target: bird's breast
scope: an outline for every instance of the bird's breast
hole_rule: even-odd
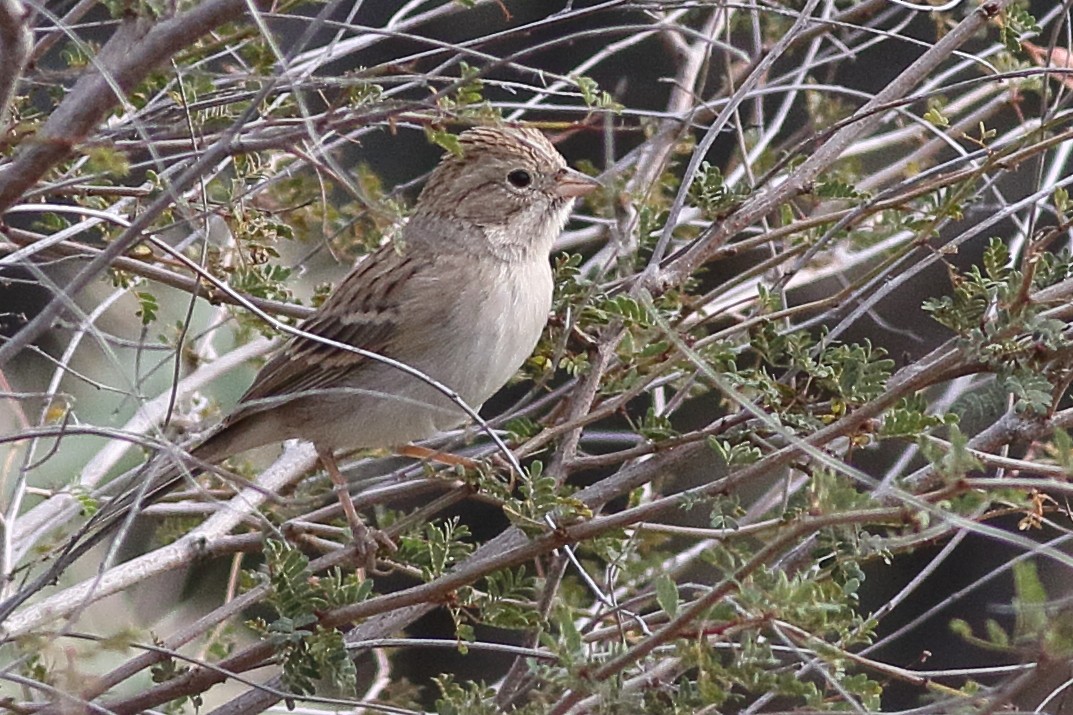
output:
[[[458,299],[462,309],[454,313],[457,324],[445,334],[452,344],[446,354],[452,357],[436,369],[443,372],[443,381],[458,392],[469,404],[480,405],[508,382],[533,351],[547,322],[552,299],[552,274],[547,259],[527,262],[511,269],[501,266],[459,287]]]

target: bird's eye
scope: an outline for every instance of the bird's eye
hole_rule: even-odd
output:
[[[528,171],[518,169],[510,172],[507,176],[508,181],[514,186],[518,188],[524,188],[528,186],[532,183],[532,177]]]

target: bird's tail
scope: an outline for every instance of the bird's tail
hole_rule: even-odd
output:
[[[0,623],[29,598],[57,581],[62,573],[92,548],[117,531],[125,533],[141,510],[155,502],[173,489],[200,465],[214,462],[214,449],[202,449],[211,439],[211,434],[208,439],[201,441],[186,452],[194,463],[193,468],[184,461],[161,459],[160,451],[142,466],[118,479],[129,483],[129,486],[95,513],[49,558],[50,562],[46,570],[32,580],[22,585],[17,592],[0,603]]]

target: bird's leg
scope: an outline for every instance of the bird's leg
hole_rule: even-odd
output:
[[[318,457],[325,468],[333,484],[333,489],[341,505],[350,528],[359,559],[371,570],[375,567],[376,554],[379,546],[383,546],[392,552],[398,549],[388,536],[382,532],[368,527],[357,511],[350,496],[348,483],[341,473],[332,451],[316,446]]]
[[[451,466],[459,466],[473,470],[477,469],[478,463],[471,459],[465,457],[414,445],[407,445],[396,448],[397,455],[420,460],[426,460]]]

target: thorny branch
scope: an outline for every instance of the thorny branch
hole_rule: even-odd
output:
[[[346,647],[386,642],[437,609],[452,616],[459,642],[493,638],[473,626],[511,627],[539,659],[502,655],[489,699],[475,683],[428,683],[423,706],[475,712],[475,702],[542,712],[721,710],[730,691],[744,696],[743,713],[769,713],[781,701],[801,712],[835,706],[867,713],[898,709],[882,698],[891,677],[934,699],[924,709],[1030,707],[1029,688],[1063,657],[1044,613],[1048,581],[1016,566],[1018,593],[1005,644],[988,625],[992,648],[1027,664],[1018,671],[983,670],[964,692],[964,669],[937,666],[926,675],[866,648],[876,629],[971,539],[1018,552],[1018,564],[1068,570],[1071,559],[1036,531],[1067,532],[1071,296],[1068,74],[1069,2],[1027,16],[1008,0],[963,7],[869,1],[843,8],[821,0],[795,10],[770,5],[606,2],[525,16],[513,4],[407,3],[379,24],[359,6],[277,7],[213,0],[176,12],[132,10],[105,24],[108,40],[94,53],[83,22],[93,3],[77,3],[60,19],[0,0],[0,114],[5,122],[0,191],[5,220],[0,256],[0,290],[46,290],[46,308],[15,320],[0,346],[0,396],[23,421],[1,426],[4,569],[21,583],[41,569],[31,548],[48,542],[48,528],[116,487],[100,485],[133,444],[166,445],[169,418],[193,431],[214,408],[211,384],[266,348],[266,319],[220,306],[250,306],[269,315],[302,318],[331,274],[326,253],[349,260],[390,237],[406,211],[373,170],[379,145],[390,143],[389,183],[420,176],[399,158],[418,128],[442,142],[446,129],[503,118],[541,123],[573,159],[603,157],[607,192],[583,206],[562,244],[581,256],[559,263],[560,293],[546,339],[522,375],[540,387],[492,411],[523,470],[497,475],[491,439],[450,435],[434,444],[489,463],[486,472],[449,476],[372,454],[351,462],[352,477],[383,480],[357,499],[402,545],[356,598],[319,601],[287,635],[283,591],[334,583],[352,570],[319,502],[309,449],[298,447],[257,475],[247,488],[203,483],[145,520],[176,512],[198,516],[173,542],[32,595],[1,624],[7,643],[0,676],[24,689],[19,711],[60,713],[69,705],[130,714],[205,695],[232,678],[248,689],[210,705],[218,715],[260,712],[280,701],[391,707],[408,658],[379,658],[375,703],[361,703]],[[100,600],[217,555],[254,554],[293,517],[292,542],[328,550],[287,581],[285,564],[270,563],[244,593],[214,605],[116,667],[65,690],[47,677],[51,649],[100,640],[80,632]],[[951,536],[954,540],[888,607],[869,615],[857,595],[866,570]],[[86,57],[47,112],[38,116],[29,88],[47,76],[65,38]],[[464,500],[490,507],[501,521],[476,539],[447,513]],[[243,640],[221,635],[254,605],[281,617]],[[867,67],[878,47],[893,75],[875,87],[848,78],[849,60]],[[313,695],[301,668],[350,685],[342,698]],[[87,384],[123,422],[121,431],[88,408]],[[52,377],[38,386],[23,365],[33,359]],[[460,40],[437,23],[473,21]],[[42,656],[18,646],[29,635],[47,643]],[[76,477],[55,466],[60,458],[88,465]],[[246,673],[269,665],[276,671],[258,686]],[[1036,36],[1049,52],[1021,53]],[[344,653],[332,666],[313,652]]]

